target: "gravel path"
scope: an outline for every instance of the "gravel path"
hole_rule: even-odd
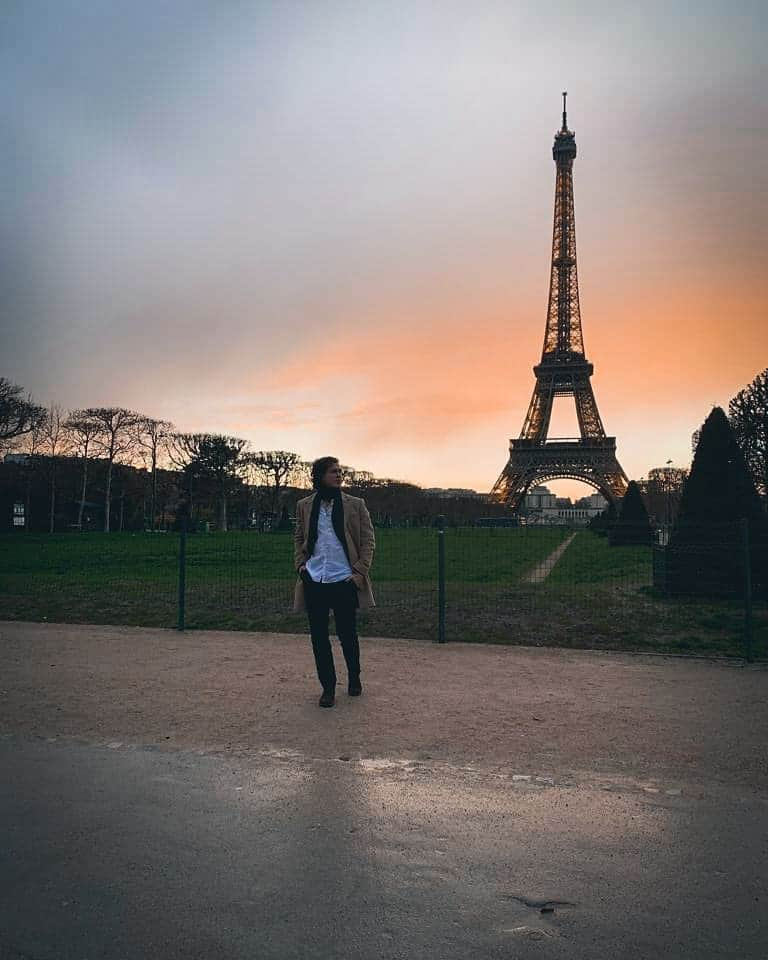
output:
[[[305,636],[4,622],[0,624],[0,823],[0,957],[9,959],[246,960],[412,960],[510,960],[660,960],[761,960],[768,955],[768,930],[765,926],[768,679],[766,666],[587,651],[361,639],[363,697],[347,698],[342,654],[334,640],[340,681],[335,709],[321,709],[309,638]]]
[[[738,782],[763,786],[768,782],[765,737],[768,726],[768,669],[762,665],[604,652],[361,638],[362,697],[348,698],[343,658],[337,639],[333,640],[339,682],[336,707],[322,710],[317,703],[320,691],[308,636],[211,631],[183,633],[151,628],[1,622],[0,731],[99,743],[128,742],[247,756],[266,749],[295,751],[311,757],[393,758],[470,763],[487,770],[550,774],[626,775],[644,779]]]

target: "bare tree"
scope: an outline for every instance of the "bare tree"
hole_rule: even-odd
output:
[[[220,530],[226,532],[228,528],[227,507],[229,497],[235,482],[243,470],[247,440],[227,435],[200,433],[174,433],[169,438],[168,452],[171,461],[183,471],[185,495],[191,503],[191,482],[193,478],[207,478],[213,481],[217,490],[218,526]]]
[[[157,486],[157,474],[158,460],[163,451],[167,449],[170,438],[175,431],[174,425],[167,421],[141,416],[137,424],[135,436],[137,447],[142,455],[142,459],[148,460],[151,478],[151,502],[150,506],[151,526],[153,532],[156,528]]]
[[[157,507],[160,517],[160,529],[167,530],[167,515],[170,504],[178,502],[180,477],[178,472],[159,467],[157,473]]]
[[[644,498],[646,507],[653,520],[667,529],[675,518],[681,497],[684,483],[688,473],[686,469],[673,467],[670,460],[665,467],[653,468],[648,471],[648,478],[638,482],[638,486]]]
[[[241,459],[242,467],[242,474],[247,490],[247,508],[249,517],[252,511],[259,512],[265,507],[265,494],[261,473],[259,469],[254,462],[254,453],[249,451],[243,454]]]
[[[146,480],[141,471],[132,464],[122,463],[116,463],[114,468],[113,489],[113,501],[117,501],[117,532],[123,532],[126,528],[126,500],[130,511],[133,505],[133,508],[129,516],[132,520],[136,512],[136,505],[142,503],[145,507],[146,497]],[[143,522],[145,512],[142,506],[141,517]]]
[[[57,458],[69,448],[69,440],[68,433],[65,427],[65,418],[59,405],[51,404],[42,425],[42,449],[48,464],[50,501],[49,502],[49,532],[53,534],[55,525],[55,510],[56,492]]]
[[[68,432],[72,450],[82,463],[81,484],[81,493],[78,507],[77,528],[82,532],[84,510],[86,498],[89,467],[89,462],[92,455],[96,437],[102,432],[102,426],[99,420],[86,415],[86,410],[74,410],[65,422],[65,427]]]
[[[351,486],[355,476],[355,469],[349,466],[341,463],[339,464],[342,474],[342,483],[346,486]]]
[[[768,497],[768,368],[756,376],[754,380],[733,397],[729,405],[729,421],[743,453],[756,488],[763,498]]]
[[[192,516],[193,496],[193,484],[195,472],[195,468],[199,458],[199,449],[201,434],[197,434],[175,431],[169,437],[167,443],[167,452],[170,463],[179,472],[179,497],[187,502],[190,517]]]
[[[247,460],[263,483],[271,492],[272,507],[274,512],[278,513],[280,495],[287,485],[287,481],[295,472],[302,461],[297,453],[279,450],[277,451],[259,451],[249,455]]]
[[[107,468],[105,496],[104,532],[110,532],[111,489],[114,464],[135,449],[135,432],[137,423],[141,415],[131,410],[116,407],[104,408],[96,407],[82,410],[84,416],[97,422],[101,428],[94,438],[95,449],[107,459]]]
[[[301,489],[312,489],[312,462],[299,459],[294,468],[290,476],[289,485],[297,487]]]
[[[47,412],[44,406],[39,405],[34,402],[29,393],[26,398],[22,397],[22,387],[13,383],[4,377],[0,377],[0,450],[7,449],[13,445],[20,438],[30,434],[45,419]]]
[[[248,445],[248,441],[237,437],[214,434],[209,436],[203,444],[201,452],[201,464],[205,472],[214,479],[218,492],[218,529],[226,532],[228,528],[227,506],[229,496],[236,481],[243,469],[242,456]]]
[[[361,489],[366,489],[375,485],[375,479],[373,473],[369,471],[350,468],[345,475],[345,482],[350,488]]]

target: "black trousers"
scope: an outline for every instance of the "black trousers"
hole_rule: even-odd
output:
[[[329,633],[329,612],[333,609],[337,635],[340,641],[349,677],[358,677],[360,673],[360,663],[359,642],[356,625],[356,611],[359,604],[358,591],[354,581],[320,582],[312,581],[307,574],[304,578],[304,591],[313,649],[318,677],[323,688],[327,689],[335,687],[337,680]]]

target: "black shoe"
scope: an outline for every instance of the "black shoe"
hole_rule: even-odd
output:
[[[330,688],[328,689],[324,689],[319,701],[319,705],[323,707],[330,707],[334,705],[335,701],[335,688]]]
[[[348,694],[351,696],[358,696],[362,693],[362,688],[359,677],[350,677],[348,685]]]

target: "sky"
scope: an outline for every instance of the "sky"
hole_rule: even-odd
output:
[[[600,414],[630,480],[668,462],[690,464],[692,434],[715,404],[723,406],[768,364],[768,93],[766,86],[768,7],[759,2],[565,3],[466,2],[173,0],[5,0],[0,11],[0,179],[5,207],[0,223],[0,372],[46,404],[128,407],[174,423],[179,430],[220,432],[246,438],[254,449],[289,449],[308,459],[330,454],[351,467],[426,486],[491,488],[507,460],[509,439],[520,434],[543,344],[549,280],[555,171],[551,150],[567,89],[569,127],[577,137],[574,184],[578,270],[585,348]],[[575,436],[573,402],[563,398],[556,406],[550,436]],[[560,481],[556,491],[582,495],[582,485]]]

